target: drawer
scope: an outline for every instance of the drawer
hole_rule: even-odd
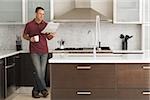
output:
[[[5,66],[9,66],[15,63],[15,56],[9,56],[11,57],[6,57],[5,60],[4,64],[5,62]]]
[[[117,73],[118,87],[121,88],[150,88],[150,64],[117,64]]]
[[[118,100],[150,100],[150,88],[149,90],[147,89],[118,89],[117,94],[117,96]]]
[[[111,64],[52,64],[51,68],[52,72],[52,88],[115,88],[115,66]]]
[[[116,100],[116,94],[115,90],[111,89],[91,89],[93,90],[87,89],[53,89],[52,92],[51,96],[52,100]]]

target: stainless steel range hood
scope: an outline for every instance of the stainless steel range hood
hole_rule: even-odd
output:
[[[60,16],[56,18],[55,17],[53,21],[58,22],[95,22],[96,20],[96,15],[99,15],[101,20],[101,21],[108,22],[112,22],[112,20],[107,18],[107,17],[98,12],[91,8],[90,0],[75,0],[75,8]]]

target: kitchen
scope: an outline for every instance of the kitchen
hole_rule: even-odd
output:
[[[101,55],[106,57],[102,58],[104,57],[99,58],[101,51],[97,53],[97,60],[93,60],[93,49],[96,30],[95,24],[96,16],[91,20],[86,20],[82,19],[74,20],[67,19],[63,20],[57,17],[71,10],[74,4],[74,0],[68,0],[62,1],[56,0],[52,1],[48,0],[44,1],[37,1],[27,0],[29,1],[22,0],[18,0],[14,3],[8,0],[5,2],[3,1],[4,4],[1,3],[2,8],[7,10],[1,10],[2,14],[1,17],[0,34],[1,40],[0,38],[1,58],[5,62],[4,58],[8,58],[14,56],[12,59],[15,59],[16,63],[22,67],[17,67],[17,75],[20,75],[21,78],[15,78],[18,79],[18,89],[17,93],[26,93],[30,94],[31,91],[29,86],[33,85],[32,84],[32,79],[29,79],[30,76],[23,75],[27,73],[32,65],[29,58],[28,46],[28,42],[21,37],[22,45],[22,50],[16,52],[16,36],[21,36],[24,28],[24,24],[29,20],[33,18],[34,14],[34,10],[37,5],[45,6],[47,16],[46,17],[47,21],[52,20],[56,22],[60,22],[60,25],[57,31],[57,36],[52,40],[48,42],[49,48],[50,48],[49,53],[51,58],[53,52],[53,59],[49,60],[49,63],[52,63],[52,71],[53,69],[53,63],[58,63],[62,62],[66,63],[70,62],[79,63],[77,59],[79,58],[82,59],[81,63],[90,62],[85,65],[89,65],[92,63],[107,63],[103,66],[109,66],[109,63],[114,65],[110,67],[113,71],[114,68],[119,69],[122,71],[120,67],[115,67],[119,65],[118,61],[126,63],[136,63],[141,62],[145,65],[150,64],[149,57],[150,44],[149,25],[149,16],[150,14],[148,13],[150,9],[148,5],[150,0],[136,0],[123,2],[122,0],[101,0],[99,3],[99,0],[88,0],[91,1],[90,6],[88,2],[79,2],[81,3],[76,2],[77,7],[91,7],[104,15],[108,17],[108,19],[113,19],[108,21],[101,21],[101,34],[98,35],[101,40],[101,47],[110,47],[112,52],[117,54],[115,56],[112,54],[107,55],[105,53]],[[64,42],[64,48],[90,48],[90,50],[81,51],[81,53],[90,51],[90,55],[82,55],[78,54],[79,50],[75,50],[75,54],[70,54],[66,53],[71,51],[69,50],[53,50],[60,47],[60,42],[62,39]],[[128,40],[128,50],[122,50],[122,40],[120,37],[121,34],[125,35],[134,36]],[[17,14],[21,18],[11,19],[8,17],[10,13],[4,13],[3,11],[11,12],[11,7],[15,7],[13,9],[15,14],[10,15],[15,18]],[[54,75],[48,75],[53,73],[53,72],[47,74],[49,80]],[[23,9],[20,9],[22,12],[18,13],[18,8],[16,7],[20,7]],[[9,3],[9,7],[2,6],[7,3]],[[47,84],[50,85],[49,82],[54,82],[52,81],[48,80]],[[105,67],[102,66],[102,70],[105,71]],[[52,96],[52,100],[55,100],[55,96]],[[120,60],[120,57],[124,57],[125,59]],[[22,66],[28,66],[29,68],[25,68]],[[149,100],[144,98],[139,100]],[[128,13],[125,13],[125,10],[127,10]],[[51,68],[48,67],[48,72]],[[113,72],[113,75],[118,73]],[[119,7],[116,5],[120,3]],[[77,2],[82,0],[76,0]],[[15,6],[19,4],[21,6]],[[135,13],[131,12],[135,10]],[[146,75],[148,74],[146,70]],[[142,89],[144,87],[141,85]],[[58,60],[58,62],[54,61]],[[109,98],[105,98],[105,100]],[[142,66],[144,65],[137,65]],[[53,85],[52,88],[53,91]],[[29,98],[29,96],[26,97]]]

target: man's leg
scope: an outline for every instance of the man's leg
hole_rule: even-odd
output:
[[[41,60],[40,55],[35,53],[32,53],[31,56],[34,66],[35,70],[33,73],[33,77],[35,82],[34,85],[33,91],[32,92],[33,94],[32,95],[33,97],[37,97],[38,99],[39,95],[39,92],[45,88],[43,85],[41,80],[42,76],[41,63],[40,65]]]
[[[41,66],[42,70],[41,68],[42,72],[42,79],[41,80],[44,87],[45,85],[45,87],[41,92],[45,98],[46,96],[47,98],[48,92],[46,89],[45,77],[46,71],[46,66],[47,62],[48,54],[42,54],[41,57]]]

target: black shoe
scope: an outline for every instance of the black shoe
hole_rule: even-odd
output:
[[[32,93],[32,97],[35,98],[40,98],[39,91],[37,91],[33,90]]]
[[[43,90],[41,90],[41,95],[42,93],[43,97],[47,97],[49,94],[47,90],[45,89]]]

